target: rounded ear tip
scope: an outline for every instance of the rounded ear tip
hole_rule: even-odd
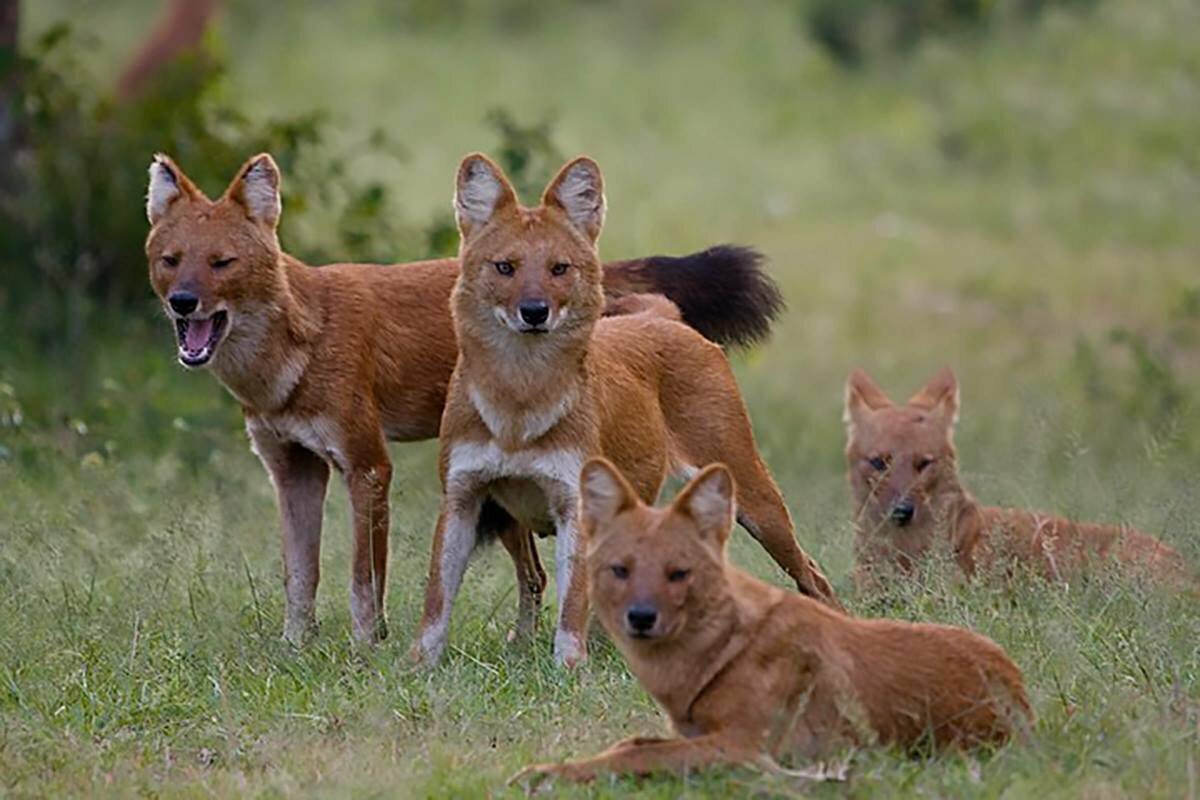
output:
[[[590,457],[583,465],[581,469],[581,476],[593,475],[599,472],[614,473],[615,469],[611,463],[606,459],[602,457]]]
[[[727,465],[720,462],[710,464],[710,465],[704,469],[700,477],[706,481],[712,481],[727,489],[732,493],[734,479],[731,471]]]
[[[279,172],[278,166],[272,155],[268,152],[262,152],[252,157],[249,162],[246,171],[258,169],[265,169],[278,175]]]
[[[480,166],[494,170],[495,166],[494,162],[485,154],[481,152],[473,152],[466,155],[461,159],[459,169],[460,174],[472,171]]]

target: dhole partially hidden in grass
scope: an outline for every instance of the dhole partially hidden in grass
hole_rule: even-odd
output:
[[[1063,580],[1088,563],[1111,558],[1152,575],[1183,583],[1188,580],[1186,567],[1179,553],[1158,540],[1131,527],[1080,523],[1044,513],[985,506],[976,501],[960,483],[953,435],[959,409],[959,389],[954,373],[945,367],[903,406],[896,406],[863,370],[852,371],[846,387],[844,417],[848,435],[846,454],[855,512],[857,577],[860,586],[871,586],[886,568],[908,573],[936,544],[947,545],[962,570],[969,575],[999,558],[1017,560],[1050,579]]]
[[[279,170],[269,155],[251,157],[217,201],[208,199],[167,156],[157,156],[151,165],[147,210],[151,226],[146,245],[151,282],[176,330],[179,362],[190,368],[208,367],[242,405],[251,442],[276,486],[281,515],[286,597],[284,637],[299,643],[313,627],[324,499],[331,466],[345,477],[352,503],[354,538],[351,597],[354,636],[364,641],[385,635],[383,614],[388,542],[388,492],[392,470],[385,443],[435,437],[457,353],[448,299],[459,269],[456,258],[400,265],[336,264],[312,269],[282,251],[276,233],[281,211]],[[667,301],[630,293],[664,291],[679,304],[685,320],[720,342],[750,343],[763,336],[780,303],[774,284],[760,271],[760,259],[752,249],[721,247],[683,258],[659,257],[607,264],[598,280],[625,312]],[[529,532],[506,527],[498,531],[532,586],[546,581],[539,565],[530,562]],[[707,282],[716,284],[731,302],[711,306],[695,286]]]
[[[580,465],[591,455],[605,454],[625,468],[641,497],[653,500],[669,472],[685,473],[718,458],[728,462],[741,481],[739,521],[758,539],[805,593],[836,605],[830,583],[797,544],[783,499],[757,452],[746,411],[726,357],[721,349],[678,321],[670,304],[654,304],[635,314],[602,318],[603,278],[596,247],[605,212],[600,169],[591,159],[578,158],[566,164],[545,190],[538,208],[522,207],[502,170],[482,155],[470,155],[459,166],[455,204],[461,235],[461,272],[451,304],[460,351],[440,431],[443,502],[434,537],[423,619],[411,653],[416,661],[434,662],[446,646],[451,609],[473,549],[493,530],[515,521],[542,534],[556,534],[556,573],[559,610],[554,652],[560,663],[573,664],[584,658],[588,615],[584,572],[579,568],[578,483]],[[525,590],[528,576],[517,574],[521,590],[517,631],[530,631],[537,599]],[[707,303],[730,302],[715,285]]]
[[[677,738],[634,738],[619,743],[591,759],[530,767],[513,779],[536,781],[548,776],[586,782],[602,772],[643,774],[658,771],[685,771],[720,763],[750,765],[775,771],[780,760],[819,758],[845,745],[887,744],[908,750],[999,744],[1033,720],[1019,669],[993,641],[963,629],[939,625],[852,618],[805,597],[758,580],[727,563],[726,543],[735,519],[735,480],[725,465],[711,465],[694,477],[667,509],[650,508],[611,463],[595,458],[584,466],[581,481],[583,526],[589,538],[587,564],[595,613],[641,683],[667,715]]]

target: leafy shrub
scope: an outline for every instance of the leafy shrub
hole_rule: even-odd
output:
[[[326,209],[342,209],[333,215],[337,257],[388,260],[424,254],[420,231],[395,224],[385,187],[377,183],[361,184],[351,177],[348,155],[330,154],[325,146],[327,122],[320,112],[257,123],[218,99],[223,66],[204,50],[188,54],[163,71],[152,87],[136,99],[122,104],[94,84],[74,55],[84,46],[65,24],[50,28],[14,64],[20,75],[15,104],[21,135],[12,171],[0,189],[0,263],[6,275],[0,301],[13,331],[21,331],[40,346],[56,345],[69,352],[77,351],[99,310],[130,309],[149,302],[142,248],[147,228],[143,209],[147,166],[154,152],[169,152],[203,188],[223,187],[243,160],[256,152],[270,151],[285,173],[285,245],[303,257],[320,261],[332,255],[319,241],[330,239],[317,223]],[[347,153],[394,153],[395,147],[379,133]]]
[[[1084,7],[1093,4],[1095,0],[811,0],[803,6],[804,22],[810,36],[841,66],[858,67],[876,55],[905,53],[927,37],[962,32],[979,31],[999,16],[1030,18],[1052,6]]]

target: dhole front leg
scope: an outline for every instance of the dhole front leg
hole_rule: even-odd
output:
[[[418,635],[410,650],[409,656],[414,663],[432,665],[438,661],[444,650],[448,639],[451,611],[472,553],[477,541],[477,528],[483,499],[473,492],[468,496],[444,496],[434,535],[429,572],[427,578],[424,611]]]
[[[255,435],[252,430],[254,445],[275,486],[280,516],[286,604],[282,638],[300,647],[316,629],[315,597],[319,579],[319,564],[323,508],[329,476],[329,466],[323,459],[299,445],[280,441],[269,436]]]
[[[556,580],[559,611],[554,643],[554,654],[557,663],[562,666],[573,667],[582,663],[587,657],[586,636],[589,610],[588,603],[586,573],[581,545],[581,535],[578,519],[578,500],[573,498],[568,502],[560,504],[560,509],[556,515]]]
[[[509,784],[528,783],[531,789],[547,777],[577,782],[590,782],[602,773],[643,776],[661,772],[685,773],[713,765],[740,766],[764,766],[771,762],[769,757],[746,746],[723,734],[713,734],[690,739],[636,739],[623,741],[590,759],[553,764],[543,764],[527,767],[509,780]]]
[[[356,465],[347,472],[346,479],[352,507],[354,536],[350,596],[353,633],[355,640],[366,643],[375,643],[386,638],[385,602],[389,527],[388,498],[392,468],[382,444],[376,458],[364,465]]]

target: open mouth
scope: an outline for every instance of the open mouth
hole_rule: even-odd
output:
[[[180,318],[175,320],[179,346],[178,357],[181,363],[188,367],[200,367],[207,363],[212,357],[226,329],[228,316],[226,311],[220,310],[205,318]]]

